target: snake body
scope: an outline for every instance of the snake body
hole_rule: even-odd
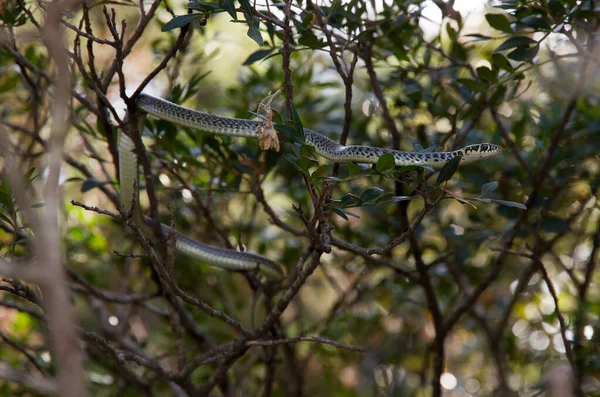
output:
[[[175,238],[177,251],[187,256],[223,269],[234,270],[258,270],[267,276],[274,279],[281,279],[284,275],[282,268],[277,264],[267,258],[255,254],[211,246],[192,239],[174,230],[169,225],[161,224],[162,231],[167,235],[173,234]],[[120,160],[119,164],[120,184],[120,198],[122,204],[130,203],[134,193],[134,181],[138,175],[138,165],[137,156],[134,152],[134,142],[122,132],[119,136],[118,148]],[[146,232],[150,232],[137,207],[134,211],[136,223]]]
[[[407,152],[368,146],[353,145],[347,146],[342,145],[313,130],[304,129],[305,140],[307,144],[315,147],[316,153],[336,163],[358,162],[375,164],[384,153],[391,153],[394,157],[396,166],[427,166],[440,167],[455,157],[460,156],[463,163],[497,156],[502,151],[499,146],[487,143],[470,145],[454,151],[446,152]],[[252,138],[257,138],[264,123],[259,121],[222,117],[183,107],[163,99],[141,93],[136,100],[137,107],[145,112],[161,119],[169,121],[188,127],[216,134]],[[174,234],[176,241],[176,249],[186,255],[217,267],[233,270],[258,270],[267,276],[279,279],[285,276],[282,268],[271,260],[255,254],[214,247],[189,238],[166,225],[161,224],[164,234]],[[131,201],[134,192],[133,185],[138,173],[137,157],[134,152],[134,144],[129,137],[121,133],[119,138],[121,202],[125,204]],[[136,209],[136,219],[139,224],[147,229],[140,212]]]
[[[375,164],[384,153],[391,153],[394,157],[396,166],[422,166],[426,165],[438,168],[457,156],[461,156],[461,164],[493,157],[501,153],[501,149],[498,145],[486,143],[469,145],[458,150],[447,152],[409,152],[379,148],[370,146],[352,145],[344,146],[315,131],[305,128],[304,132],[306,144],[315,147],[316,153],[336,163],[357,162]],[[222,117],[183,107],[163,99],[154,97],[146,94],[141,94],[136,101],[137,107],[158,118],[196,129],[217,134],[253,138],[258,138],[259,132],[263,126],[261,121]]]

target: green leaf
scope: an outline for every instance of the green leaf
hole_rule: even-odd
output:
[[[552,28],[551,27],[546,20],[538,16],[532,15],[529,16],[524,18],[520,20],[520,23],[528,27],[532,28],[536,30],[549,30]]]
[[[473,41],[482,41],[494,39],[494,37],[490,36],[483,35],[481,34],[474,33],[472,34],[467,34],[463,36],[468,37],[472,37],[476,40]]]
[[[311,177],[313,180],[317,178],[322,178],[326,172],[328,168],[328,166],[326,165],[320,165],[311,175]]]
[[[483,66],[476,68],[476,70],[478,75],[482,80],[487,81],[493,82],[496,81],[496,73],[487,67]]]
[[[331,207],[332,211],[347,221],[350,219],[344,214],[343,210],[335,207]]]
[[[83,183],[81,187],[81,192],[84,193],[90,190],[103,185],[112,183],[112,181],[99,181],[95,179],[86,179]]]
[[[504,96],[506,92],[506,86],[502,85],[501,84],[490,98],[489,101],[490,106],[497,106],[504,100]]]
[[[319,49],[327,45],[321,40],[313,33],[309,31],[301,36],[298,40],[298,43],[312,49]]]
[[[438,186],[442,183],[448,181],[455,173],[458,167],[461,157],[457,156],[445,164],[440,171],[436,183]]]
[[[471,79],[461,78],[460,79],[456,79],[456,81],[469,88],[476,91],[481,91],[485,89],[485,85],[481,83]]]
[[[350,219],[346,216],[349,215],[356,218],[360,218],[359,216],[347,210],[340,208],[335,207],[331,207],[332,211],[333,211],[338,215],[344,219],[347,220],[349,220]]]
[[[505,41],[494,50],[496,52],[507,50],[512,48],[521,47],[528,47],[529,45],[537,43],[536,41],[528,37],[524,36],[513,36]]]
[[[250,65],[269,56],[274,50],[273,48],[269,48],[271,49],[266,49],[258,50],[253,53],[244,61],[243,65],[245,66]]]
[[[15,226],[12,220],[2,213],[0,213],[0,220],[3,220],[10,224],[14,229]]]
[[[252,15],[253,13],[253,9],[249,1],[250,0],[239,0],[239,2],[240,4],[247,14]]]
[[[259,28],[260,24],[259,20],[254,18],[248,14],[244,14],[248,24],[248,28],[247,35],[253,40],[260,46],[264,46],[264,41],[261,33]]]
[[[6,79],[3,83],[0,84],[0,93],[2,93],[10,91],[16,87],[19,83],[20,79],[18,75],[15,75],[10,78]]]
[[[530,48],[522,47],[518,48],[506,55],[508,58],[517,61],[525,61],[530,60],[537,55],[539,49],[539,45],[536,45]]]
[[[276,130],[277,131],[283,135],[289,142],[294,143],[302,144],[303,142],[299,140],[298,135],[297,137],[295,128],[287,124],[279,123],[275,123],[274,126]]]
[[[564,219],[554,216],[547,216],[543,218],[541,227],[544,232],[557,233],[562,233],[569,232],[571,228],[568,220]]]
[[[516,202],[511,201],[499,200],[495,199],[491,199],[492,202],[495,202],[509,207],[513,207],[518,208],[523,210],[527,210],[527,208],[524,204]]]
[[[36,169],[37,168],[33,167],[29,169],[29,170],[24,176],[25,183],[28,184],[32,182],[37,176],[32,176]]]
[[[493,181],[482,185],[481,190],[480,198],[485,198],[487,197],[498,188],[499,184],[497,181]]]
[[[362,203],[360,198],[350,193],[348,193],[343,196],[342,197],[339,201],[340,206],[344,207],[361,205],[360,204]]]
[[[331,207],[332,211],[347,221],[350,219],[346,216],[346,215],[342,209],[335,207]]]
[[[492,202],[492,200],[488,198],[470,198],[473,200],[481,202],[488,203],[488,204]]]
[[[179,28],[189,24],[196,19],[197,19],[203,16],[200,14],[191,14],[185,15],[177,16],[168,22],[160,29],[164,32]]]
[[[211,13],[215,12],[220,11],[222,10],[217,3],[212,2],[208,2],[195,0],[192,0],[188,2],[187,7],[188,9],[192,9],[204,12],[205,13]]]
[[[221,8],[225,9],[234,20],[237,20],[237,13],[235,7],[234,0],[218,0],[218,3]]]
[[[375,166],[376,171],[380,173],[388,173],[394,169],[395,167],[395,160],[394,156],[390,153],[388,152],[379,157]]]
[[[485,17],[490,26],[497,30],[509,33],[513,32],[512,31],[508,18],[503,14],[486,14]]]
[[[308,169],[312,168],[313,167],[318,166],[318,162],[314,159],[310,158],[311,157],[301,156],[297,161],[298,165],[304,170],[306,175],[308,175]]]
[[[300,146],[300,154],[309,158],[316,160],[315,153],[316,155],[316,151],[315,147],[308,145],[304,145]]]
[[[507,71],[512,72],[514,69],[510,63],[502,54],[495,53],[491,55],[493,56],[491,61],[494,67],[496,67],[500,69],[503,69]]]
[[[302,143],[305,143],[304,129],[300,118],[297,112],[295,105],[294,105],[293,101],[291,101],[291,105],[292,119],[294,124],[295,130],[295,132],[297,136]]]
[[[360,196],[360,200],[363,202],[368,202],[374,200],[380,196],[384,191],[380,188],[378,187],[372,187],[363,191]]]
[[[7,208],[11,211],[14,211],[14,204],[11,196],[8,194],[4,192],[0,191],[0,204],[4,205]]]
[[[408,201],[413,199],[416,197],[410,196],[394,196],[390,198],[389,199],[383,200],[377,202],[378,204],[393,203],[404,201]]]
[[[456,41],[457,37],[457,31],[456,29],[452,27],[450,23],[449,23],[447,24],[446,25],[446,31],[449,37],[452,41]]]
[[[293,165],[296,169],[304,174],[306,174],[306,172],[298,163],[298,159],[294,154],[290,153],[285,153],[283,157]]]
[[[387,192],[376,198],[375,203],[380,203],[386,200],[390,199],[394,196],[393,193],[389,192]]]
[[[341,5],[342,1],[340,0],[333,0],[333,3],[332,1],[331,6],[328,13],[328,18],[335,14],[338,9]]]
[[[363,167],[360,166],[354,163],[349,163],[347,167],[348,167],[348,171],[350,175],[350,176],[354,176],[360,173],[364,170]]]

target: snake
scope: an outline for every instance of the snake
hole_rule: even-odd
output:
[[[314,147],[317,154],[335,163],[345,163],[352,162],[376,164],[380,157],[387,153],[392,154],[396,166],[429,166],[438,168],[459,156],[461,164],[489,158],[499,155],[503,149],[498,145],[487,143],[473,144],[453,151],[443,152],[409,152],[362,145],[342,145],[315,131],[303,128],[305,143]],[[215,115],[184,107],[164,99],[142,93],[136,99],[136,105],[139,110],[155,117],[194,129],[215,134],[258,139],[265,122],[260,120],[232,118]],[[192,239],[174,230],[169,225],[161,224],[162,231],[166,234],[173,235],[176,242],[176,250],[185,255],[216,267],[230,270],[243,271],[257,270],[269,278],[281,279],[286,275],[279,265],[267,258],[253,253],[215,247]],[[138,162],[133,141],[125,133],[120,133],[118,145],[120,160],[120,195],[122,203],[130,202],[134,192],[133,187],[138,171]],[[136,208],[136,223],[145,224],[140,212]]]
[[[450,152],[409,152],[362,145],[342,145],[315,131],[303,128],[306,144],[314,147],[317,154],[335,163],[343,163],[354,162],[370,164],[376,164],[380,157],[387,153],[392,153],[396,166],[428,166],[439,168],[454,158],[461,157],[460,163],[468,163],[497,156],[502,152],[501,146],[489,143],[473,144]],[[261,130],[264,125],[263,121],[224,117],[206,113],[181,106],[164,99],[141,93],[136,100],[137,107],[145,112],[161,119],[191,128],[216,134],[250,138],[258,138]]]

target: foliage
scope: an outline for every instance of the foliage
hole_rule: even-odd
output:
[[[600,16],[594,1],[503,0],[469,13],[454,7],[454,1],[290,1],[260,5],[244,0],[190,1],[184,10],[164,2],[54,2],[53,6],[17,0],[0,5],[0,128],[0,273],[6,276],[0,286],[0,357],[0,394],[76,394],[56,375],[82,364],[90,395],[311,395],[470,395],[534,395],[563,386],[575,395],[598,393],[600,296],[596,271],[599,255],[600,123],[595,36]],[[283,265],[288,278],[276,284],[255,273],[224,272],[174,253],[169,236],[149,235],[152,247],[138,235],[117,197],[117,133],[127,133],[135,140],[143,170],[140,204],[151,219],[175,224],[177,230],[202,242],[228,248],[246,247]],[[162,120],[133,113],[136,96],[143,90],[210,113],[250,119],[263,99],[280,88],[270,115],[283,143],[281,153],[261,151],[256,140],[210,135]],[[428,167],[396,167],[392,155],[384,154],[374,165],[329,163],[304,142],[304,126],[340,142],[411,151],[453,150],[483,141],[502,145],[500,157],[464,165],[452,160],[439,171]],[[77,338],[58,338],[56,314],[75,313]],[[60,246],[44,243],[44,222],[60,222]],[[55,248],[63,254],[58,280],[42,253]],[[71,299],[61,306],[51,293],[67,289]],[[61,102],[69,122],[61,129]],[[51,165],[62,158],[59,175]]]

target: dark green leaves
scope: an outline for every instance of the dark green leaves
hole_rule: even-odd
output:
[[[509,21],[505,14],[486,14],[485,17],[487,21],[494,29],[502,31],[508,33],[512,33],[512,29],[511,29]]]
[[[168,22],[160,29],[164,32],[172,30],[178,28],[180,28],[187,25],[193,21],[203,16],[204,15],[198,14],[191,14],[185,15],[177,16]]]
[[[495,49],[496,52],[511,49],[517,47],[527,47],[533,44],[538,44],[535,40],[525,36],[513,36],[505,41]]]
[[[492,70],[490,68],[483,66],[481,66],[476,69],[476,71],[481,80],[490,82],[494,82],[496,79],[496,73]]]
[[[250,0],[239,0],[239,2],[242,7],[247,14],[252,15],[253,13],[253,9],[249,1]]]
[[[187,8],[190,9],[201,11],[203,13],[208,14],[216,12],[220,12],[223,11],[219,6],[217,3],[212,2],[208,2],[195,0],[192,0],[188,2]]]
[[[312,49],[317,49],[322,48],[327,45],[323,40],[318,38],[314,33],[310,32],[304,34],[300,37],[298,41],[299,43]]]
[[[438,186],[442,183],[448,181],[455,173],[461,160],[461,156],[457,156],[445,164],[440,171],[436,183]]]
[[[252,64],[269,56],[274,50],[273,48],[268,48],[270,49],[264,49],[258,50],[253,53],[244,61],[243,65],[247,66]]]
[[[349,219],[347,215],[349,215],[356,218],[360,218],[359,216],[349,211],[342,208],[336,207],[331,207],[331,210],[335,213],[341,217],[346,220],[350,220]]]
[[[383,192],[383,189],[382,189],[378,187],[373,187],[367,189],[363,191],[359,199],[363,202],[368,202],[375,199],[380,196]]]
[[[334,200],[330,207],[332,211],[339,215],[348,221],[347,214],[358,218],[358,216],[346,210],[349,208],[353,208],[400,202],[412,200],[415,197],[409,196],[395,196],[391,193],[385,193],[384,190],[378,187],[370,187],[361,192],[359,196],[352,193],[348,193],[344,195],[338,200]]]
[[[297,135],[296,130],[293,126],[287,124],[279,123],[275,123],[274,126],[276,130],[280,133],[291,143],[302,143],[301,138],[301,137]]]
[[[537,54],[539,50],[539,45],[535,45],[531,47],[520,47],[511,52],[507,56],[508,58],[517,61],[528,61],[534,58]]]
[[[503,55],[498,53],[493,53],[492,56],[491,61],[492,65],[496,68],[505,70],[511,73],[514,69],[510,63]]]
[[[501,51],[512,49],[515,48],[506,56],[510,59],[517,61],[527,61],[532,59],[536,55],[539,50],[539,44],[534,40],[528,37],[524,36],[513,36],[508,39],[495,49],[496,52]]]
[[[291,153],[285,153],[283,156],[286,160],[292,164],[297,170],[305,174],[309,174],[307,170],[302,168],[298,162],[298,157],[295,155]]]
[[[264,41],[261,34],[260,29],[260,24],[259,20],[253,17],[249,14],[244,14],[246,20],[248,24],[248,30],[247,35],[253,40],[260,46],[264,46]]]
[[[0,191],[0,205],[2,205],[11,211],[15,210],[14,209],[13,201],[11,196],[7,193],[2,191]]]
[[[84,193],[97,187],[107,184],[111,184],[113,182],[111,181],[101,181],[94,179],[86,179],[83,183],[81,187],[81,192]]]
[[[220,7],[227,11],[228,14],[235,20],[237,20],[237,15],[235,7],[234,0],[218,0],[218,3]]]
[[[305,142],[304,129],[300,118],[294,105],[292,101],[291,105],[292,115],[292,125],[289,124],[275,123],[274,126],[276,130],[286,137],[287,140],[291,143],[297,143],[303,145]]]
[[[291,104],[292,120],[294,124],[296,134],[300,140],[300,141],[304,143],[305,142],[304,129],[300,118],[298,114],[294,104],[292,100]]]

